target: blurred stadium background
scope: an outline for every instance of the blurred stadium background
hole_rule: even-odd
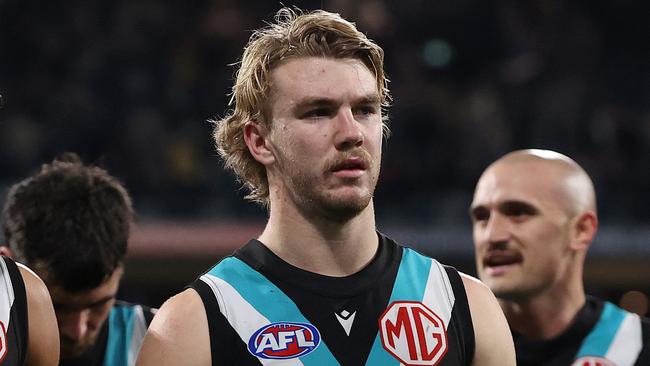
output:
[[[642,0],[519,0],[283,1],[307,9],[323,8],[343,14],[384,48],[394,102],[390,112],[392,134],[385,147],[383,167],[375,202],[380,230],[469,273],[474,273],[472,243],[467,209],[477,177],[492,160],[513,149],[534,147],[554,149],[569,155],[583,165],[596,182],[602,228],[588,258],[586,278],[589,291],[647,314],[650,284],[650,3]],[[63,151],[74,151],[118,176],[132,193],[138,216],[121,296],[157,307],[210,265],[261,231],[265,218],[264,210],[242,200],[243,194],[230,173],[224,171],[212,145],[210,119],[225,114],[234,66],[252,30],[269,20],[281,3],[273,1],[144,0],[88,1],[0,0],[0,90],[4,105],[0,112],[0,192]]]

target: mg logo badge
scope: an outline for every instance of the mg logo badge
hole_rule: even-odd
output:
[[[599,357],[595,357],[590,356],[586,357],[582,357],[576,360],[572,365],[573,366],[617,366],[613,362],[606,359]]]
[[[379,323],[382,344],[384,349],[406,366],[417,366],[422,365],[435,366],[442,360],[448,349],[447,334],[443,320],[421,302],[405,301],[392,302],[380,318]]]

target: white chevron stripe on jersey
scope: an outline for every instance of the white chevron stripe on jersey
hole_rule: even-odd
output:
[[[11,307],[12,307],[15,297],[13,289],[13,284],[4,258],[0,257],[0,294],[4,294],[0,298],[0,320],[4,325],[7,329],[10,318]]]
[[[441,264],[432,258],[432,262],[427,281],[426,288],[422,301],[425,305],[434,311],[445,323],[445,328],[448,326],[450,321],[455,298],[447,273]],[[441,290],[445,293],[441,295]]]
[[[609,360],[613,361],[617,366],[630,366],[634,365],[643,346],[641,321],[638,315],[632,313],[628,313],[618,329],[605,357]]]
[[[199,278],[204,282],[209,285],[217,300],[221,312],[242,339],[247,340],[259,329],[271,323],[267,318],[262,315],[249,303],[240,295],[236,289],[227,282],[220,278],[209,274],[204,274]],[[293,359],[275,360],[258,358],[261,363],[266,366],[282,365],[283,366],[305,366],[299,359]]]

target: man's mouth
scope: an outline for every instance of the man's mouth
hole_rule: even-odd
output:
[[[343,178],[357,178],[364,174],[368,167],[368,165],[365,160],[359,157],[350,157],[352,158],[347,158],[337,163],[332,167],[331,171],[336,176]]]
[[[507,251],[499,251],[486,254],[483,260],[483,265],[488,275],[499,275],[504,273],[510,268],[523,262],[523,258],[521,254],[517,252]]]

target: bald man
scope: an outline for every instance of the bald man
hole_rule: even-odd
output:
[[[586,254],[597,231],[598,223],[594,186],[586,172],[572,159],[559,153],[546,150],[521,150],[507,154],[489,166],[479,179],[470,209],[479,277],[496,295],[512,330],[517,354],[517,365],[637,366],[650,364],[650,321],[627,312],[610,303],[585,295],[583,283],[583,271]]]

